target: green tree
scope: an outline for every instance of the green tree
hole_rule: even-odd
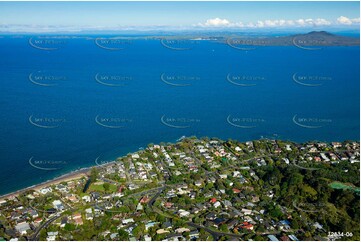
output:
[[[156,216],[156,220],[161,223],[163,223],[167,220],[166,219],[163,215],[159,214]]]
[[[208,184],[204,187],[207,189],[212,189],[214,187],[213,183],[209,182],[211,183],[206,183]]]
[[[183,232],[182,236],[183,235],[188,241],[190,237],[189,238],[190,234],[190,232]]]
[[[92,182],[95,182],[97,180],[98,176],[98,174],[99,174],[97,169],[94,167],[93,167],[90,172],[90,178]]]
[[[67,223],[64,228],[66,231],[72,231],[76,229],[74,228],[76,228],[74,224],[71,224]]]
[[[227,225],[226,224],[222,224],[220,227],[220,230],[224,232],[229,232],[228,229]]]
[[[295,219],[294,218],[291,222],[291,228],[294,229],[299,229],[300,226],[299,225],[298,221]]]
[[[145,225],[142,223],[141,223],[132,230],[134,231],[132,231],[134,236],[139,240],[145,230]]]
[[[110,185],[109,183],[105,183],[104,182],[103,187],[106,192],[109,191]]]
[[[129,235],[125,230],[121,229],[119,229],[118,232],[119,236],[119,240],[122,241],[128,241],[129,239]]]
[[[254,238],[253,236],[253,240],[258,241],[264,241],[265,240],[262,236],[258,235],[257,234]]]

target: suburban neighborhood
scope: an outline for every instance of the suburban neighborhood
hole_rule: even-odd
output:
[[[133,241],[236,240],[285,241],[320,240],[359,240],[359,175],[360,147],[358,142],[309,142],[301,144],[286,141],[265,139],[246,142],[231,140],[225,141],[215,138],[184,137],[174,144],[168,143],[150,144],[136,152],[109,162],[97,157],[93,168],[81,178],[48,186],[38,190],[28,190],[19,195],[0,200],[0,240],[20,241],[27,240],[113,240]]]

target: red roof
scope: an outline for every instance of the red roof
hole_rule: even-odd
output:
[[[287,238],[289,237],[285,235],[279,238],[281,239],[279,240],[284,241],[288,241],[291,239]]]
[[[209,201],[212,203],[218,202],[217,201],[217,199],[215,198],[213,198]]]
[[[36,222],[41,222],[43,219],[39,217],[40,218],[37,218],[33,221]]]
[[[243,224],[239,227],[246,229],[253,229],[253,224],[251,224],[247,222],[243,222]]]
[[[169,208],[171,208],[173,205],[173,203],[167,202],[165,204],[164,202],[164,207]]]
[[[232,189],[234,193],[240,193],[241,191],[241,190],[234,188]]]
[[[147,196],[145,196],[141,198],[140,203],[144,203],[142,204],[149,202],[150,200],[151,199]]]
[[[121,185],[118,190],[118,192],[120,192],[121,193],[125,187],[123,186],[125,185]]]

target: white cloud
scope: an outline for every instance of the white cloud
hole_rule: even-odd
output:
[[[266,20],[264,21],[264,25],[261,27],[276,27],[291,26],[295,25],[294,21],[292,20],[287,20],[281,19],[279,20]],[[261,22],[263,21],[259,21],[257,22]]]
[[[353,24],[352,23],[351,19],[348,18],[343,16],[339,16],[341,17],[337,18],[337,22],[340,24],[349,25]]]
[[[241,22],[232,22],[226,19],[216,18],[211,19],[207,19],[205,23],[201,23],[196,26],[205,27],[236,27],[259,28],[265,28],[288,27],[292,26],[297,27],[311,27],[324,26],[328,26],[332,24],[332,22],[322,18],[318,18],[314,19],[310,18],[306,19],[290,20],[281,19],[271,20],[259,20],[255,22],[251,22],[244,24]]]
[[[265,26],[265,23],[262,21],[257,21],[256,26],[256,27],[260,27],[261,28]]]
[[[288,19],[273,19],[261,20],[250,22],[233,22],[225,18],[211,18],[202,23],[196,24],[191,26],[187,25],[177,26],[168,25],[124,26],[85,26],[75,25],[71,26],[61,25],[37,25],[25,24],[21,25],[0,23],[0,33],[4,32],[9,33],[13,32],[14,33],[26,32],[33,33],[70,32],[84,32],[88,31],[92,32],[101,31],[134,31],[167,30],[187,30],[195,28],[193,27],[210,28],[285,28],[290,27],[294,28],[301,27],[305,27],[334,26],[344,25],[345,26],[354,27],[360,24],[360,18],[350,18],[343,16],[341,16],[331,21],[321,18],[303,18],[294,20]]]
[[[24,25],[4,24],[0,24],[0,34],[5,32],[6,33],[60,33],[58,32],[65,33],[88,32],[111,31],[141,31],[174,30],[188,30],[190,27],[176,26],[161,25],[133,26],[120,26],[122,25],[114,26],[89,26],[67,25]]]
[[[355,23],[360,23],[360,18],[356,18],[352,19],[349,18],[344,16],[339,16],[341,17],[337,18],[337,23],[344,25],[351,25]]]
[[[331,22],[325,19],[321,18],[314,19],[310,18],[308,19],[299,19],[294,21],[296,25],[303,27],[306,26],[326,26],[331,25]]]
[[[313,24],[316,26],[318,26],[331,25],[331,22],[325,19],[320,18],[316,18],[318,19],[315,19]]]
[[[299,19],[295,21],[297,25],[304,26],[306,23],[304,19]]]
[[[230,21],[226,19],[222,19],[217,17],[218,18],[209,19],[204,23],[200,23],[195,26],[206,27],[211,27],[209,28],[218,27],[245,27],[245,25],[241,22],[230,22]]]
[[[218,27],[229,26],[231,22],[226,19],[215,18],[213,19],[208,19],[205,23],[204,25],[206,26],[213,27]]]

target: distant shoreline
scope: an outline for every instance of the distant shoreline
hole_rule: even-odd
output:
[[[93,167],[90,167],[86,168],[82,168],[79,170],[74,171],[57,177],[53,179],[34,185],[6,194],[2,195],[0,195],[0,202],[15,196],[17,196],[22,193],[26,191],[33,190],[39,190],[45,187],[61,183],[62,182],[78,179],[84,176],[88,176],[89,171]]]
[[[73,180],[78,179],[85,176],[85,177],[89,176],[90,170],[94,167],[104,167],[115,164],[117,159],[125,156],[119,156],[112,161],[101,165],[97,164],[96,166],[85,167],[59,176],[47,181],[34,185],[24,188],[2,195],[0,195],[0,202],[4,201],[7,199],[17,196],[22,193],[30,190],[34,190],[38,191],[45,187],[46,187],[64,182]],[[180,139],[176,140],[174,143],[178,142],[185,137],[183,135]],[[352,140],[348,140],[348,141],[355,142],[360,142],[358,141]],[[320,142],[322,141],[318,141],[314,140],[316,141],[307,141],[310,142]],[[289,142],[295,143],[299,143],[300,142],[288,141]],[[337,141],[340,142],[345,142],[346,140],[342,141]],[[131,153],[137,153],[135,152],[137,151],[133,152]],[[326,143],[330,143],[332,142],[328,142]]]
[[[107,34],[99,33],[42,33],[37,35],[37,38],[42,39],[79,39],[94,40],[98,46],[102,48],[102,45],[97,44],[97,40],[105,39],[114,40],[127,40],[131,41],[140,40],[154,40],[161,41],[162,45],[167,48],[172,48],[174,44],[188,45],[192,45],[196,41],[213,41],[229,45],[230,47],[237,48],[240,46],[270,46],[294,46],[300,48],[304,48],[310,46],[335,47],[345,47],[360,46],[360,34],[359,32],[352,35],[346,35],[338,33],[333,33],[325,31],[313,31],[309,32],[299,31],[281,32],[277,34],[274,33],[262,32],[257,35],[246,32],[230,31],[232,32],[214,32],[210,31],[202,32],[173,32],[168,35],[157,33],[150,34],[147,32],[145,33],[131,34],[120,33],[116,32]],[[5,36],[9,36],[12,38],[24,38],[31,37],[29,41],[33,38],[35,33],[12,33],[0,32],[0,38],[4,38]]]
[[[103,167],[114,164],[115,161],[116,163],[116,158],[114,161],[110,162],[100,165],[93,166],[81,168],[77,170],[61,175],[50,180],[45,181],[38,184],[23,188],[19,190],[2,195],[0,195],[0,202],[1,202],[12,197],[17,196],[22,193],[26,191],[33,190],[41,190],[42,188],[68,181],[79,179],[85,176],[89,176],[90,170],[94,167]]]

